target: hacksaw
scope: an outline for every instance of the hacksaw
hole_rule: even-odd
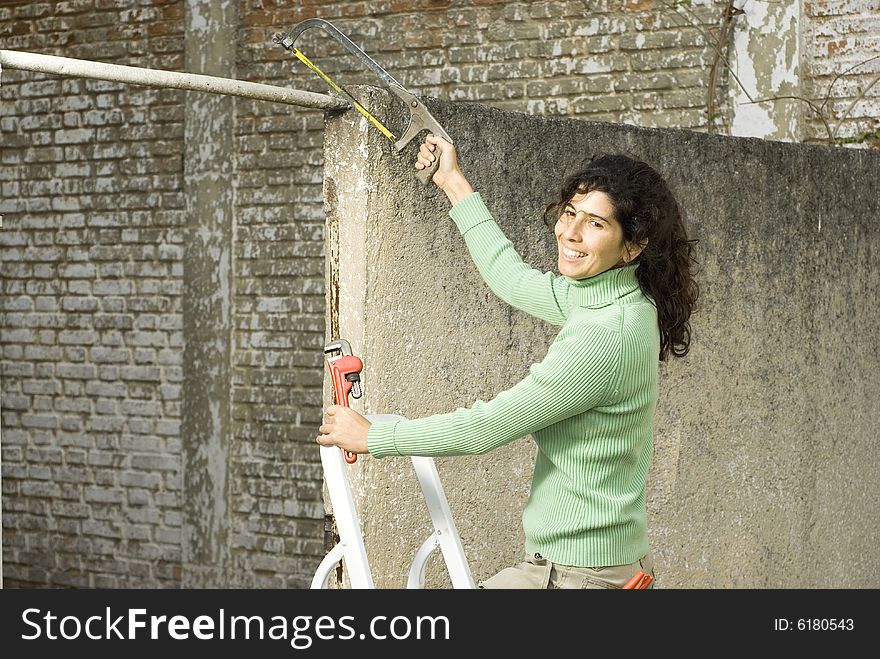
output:
[[[299,23],[286,34],[277,33],[272,37],[274,41],[293,53],[299,60],[318,75],[336,91],[346,97],[359,112],[363,115],[389,139],[394,142],[398,152],[423,131],[427,130],[452,144],[453,140],[431,114],[419,98],[405,88],[377,63],[330,22],[317,18],[310,18]],[[342,87],[334,82],[299,50],[294,45],[295,41],[304,31],[314,27],[321,28],[341,44],[380,79],[385,87],[406,104],[411,113],[410,122],[401,138],[397,140],[395,135],[387,128],[356,99]],[[417,172],[417,177],[424,186],[431,180],[439,165],[442,152],[438,144],[438,155],[430,166]]]

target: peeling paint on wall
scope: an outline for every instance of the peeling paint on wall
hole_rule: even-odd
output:
[[[731,65],[745,90],[731,79],[730,94],[732,106],[731,135],[754,137],[784,141],[800,141],[801,102],[791,99],[783,99],[758,103],[749,102],[773,97],[799,95],[799,24],[800,4],[799,0],[788,0],[778,3],[769,3],[752,0],[744,0],[740,8],[745,12],[739,18],[734,29]]]

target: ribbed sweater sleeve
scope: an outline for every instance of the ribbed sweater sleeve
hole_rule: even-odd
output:
[[[450,211],[450,215],[462,234],[473,260],[486,283],[497,296],[514,307],[555,325],[563,325],[566,319],[564,308],[568,285],[563,277],[550,272],[543,273],[524,263],[511,242],[504,234],[483,201],[479,192],[474,192],[456,203]]]
[[[431,456],[481,454],[565,419],[582,413],[600,404],[608,398],[621,353],[619,333],[594,325],[578,325],[562,331],[550,347],[543,361],[531,366],[527,377],[488,402],[478,400],[469,408],[459,408],[452,412],[410,420],[375,421],[368,432],[368,450],[376,457],[395,455]]]

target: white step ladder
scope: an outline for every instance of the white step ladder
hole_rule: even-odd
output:
[[[332,548],[319,565],[311,585],[312,590],[327,588],[331,571],[340,560],[344,560],[352,588],[366,589],[375,587],[365,549],[361,527],[347,475],[346,463],[352,464],[357,461],[357,455],[333,446],[320,446],[320,455],[340,538],[339,543]],[[413,456],[412,461],[430,515],[434,530],[416,553],[409,572],[407,588],[424,588],[425,566],[432,551],[440,547],[454,588],[475,588],[474,584],[459,536],[452,517],[433,459]],[[336,403],[348,408],[348,395],[361,398],[360,374],[364,363],[353,354],[349,341],[338,338],[324,346],[324,354],[327,359]],[[402,416],[390,414],[366,415],[368,420],[406,420]]]
[[[359,519],[347,475],[347,466],[340,448],[329,446],[320,446],[322,463],[340,539],[319,565],[311,585],[311,589],[324,589],[328,587],[329,576],[338,562],[344,560],[352,588],[363,589],[375,588],[369,563],[366,553]],[[475,586],[461,541],[456,527],[433,459],[426,457],[412,457],[412,462],[432,521],[433,531],[417,551],[410,567],[407,584],[408,589],[424,589],[426,564],[432,552],[440,547],[454,589],[473,589]],[[365,415],[369,421],[392,420],[406,420],[403,416],[391,414]]]

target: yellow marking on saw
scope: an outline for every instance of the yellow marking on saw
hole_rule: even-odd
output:
[[[361,105],[346,91],[335,83],[300,51],[293,47],[294,55],[309,68],[317,74],[336,91],[351,99],[356,109],[367,118],[387,137],[392,141],[396,141],[396,136],[392,133],[367,110]]]

